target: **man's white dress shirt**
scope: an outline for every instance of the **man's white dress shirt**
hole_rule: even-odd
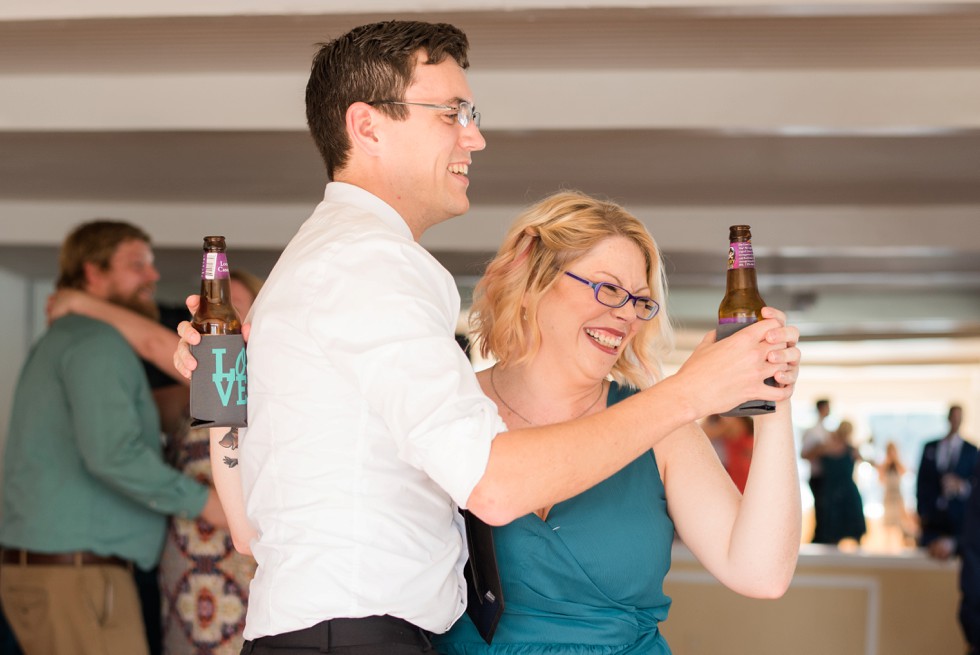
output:
[[[939,440],[936,451],[936,458],[937,468],[940,473],[949,472],[955,468],[958,462],[963,443],[963,439],[958,433],[954,433],[952,436]]]
[[[805,431],[802,438],[802,442],[801,453],[807,453],[818,446],[825,445],[829,440],[829,431],[825,428],[821,419],[813,426]],[[810,461],[810,477],[820,477],[822,474],[822,467],[819,458]]]
[[[470,363],[453,338],[461,302],[452,276],[414,240],[407,225],[391,206],[362,189],[342,183],[329,183],[323,200],[285,249],[254,304],[248,354],[249,381],[248,428],[241,435],[240,460],[247,515],[260,534],[251,547],[259,566],[250,590],[245,637],[249,639],[306,628],[326,619],[389,614],[433,632],[444,632],[464,612],[466,595],[462,569],[466,557],[463,527],[458,512],[485,471],[493,437],[506,429],[493,402],[482,393]]]

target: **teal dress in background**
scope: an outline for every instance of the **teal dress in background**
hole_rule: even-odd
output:
[[[849,447],[839,455],[825,455],[821,457],[821,466],[823,473],[822,492],[823,498],[821,515],[817,517],[817,523],[813,543],[836,544],[846,537],[860,540],[866,531],[866,523],[863,510],[863,501],[859,490],[854,480],[854,471],[857,452],[853,447]]]
[[[465,614],[447,634],[435,636],[434,645],[444,655],[469,655],[481,653],[503,655],[667,654],[671,653],[658,627],[667,617],[671,599],[663,594],[663,580],[669,568],[674,526],[667,514],[665,492],[653,454],[650,450],[614,476],[586,492],[554,506],[545,522],[533,513],[493,530],[506,608],[489,647]],[[611,405],[636,391],[612,383],[607,401]]]

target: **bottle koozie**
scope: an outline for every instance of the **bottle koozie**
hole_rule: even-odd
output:
[[[247,427],[247,378],[245,342],[241,334],[203,336],[200,344],[191,347],[191,352],[198,364],[191,378],[190,411],[193,427]]]

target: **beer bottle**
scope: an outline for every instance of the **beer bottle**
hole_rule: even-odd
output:
[[[765,305],[758,289],[754,255],[751,242],[751,234],[749,225],[736,225],[730,227],[726,292],[718,309],[719,322],[717,332],[718,339],[726,338],[741,329],[761,319],[761,310]],[[744,403],[721,416],[749,416],[773,412],[776,408],[773,401],[755,400]],[[774,378],[768,378],[764,382],[772,386],[776,385]]]
[[[201,277],[200,305],[191,320],[191,326],[203,335],[200,345],[192,347],[192,353],[199,363],[191,378],[191,415],[193,427],[241,427],[246,425],[247,385],[245,345],[241,332],[241,320],[231,302],[230,279],[224,236],[208,236],[204,238]]]
[[[193,327],[203,335],[241,334],[241,321],[231,302],[230,281],[230,271],[227,260],[225,236],[206,236],[204,240],[203,248],[204,254],[202,263],[200,305],[191,322]]]

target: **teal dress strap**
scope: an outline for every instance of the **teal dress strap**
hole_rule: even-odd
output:
[[[545,521],[532,513],[493,530],[506,607],[491,646],[484,643],[465,614],[449,633],[435,637],[436,648],[447,655],[547,655],[662,654],[670,652],[658,626],[666,619],[671,600],[663,593],[663,581],[670,565],[670,551],[674,533],[673,523],[667,514],[665,493],[653,452],[649,450],[603,483],[553,507]],[[637,392],[612,382],[607,399],[609,406]]]

